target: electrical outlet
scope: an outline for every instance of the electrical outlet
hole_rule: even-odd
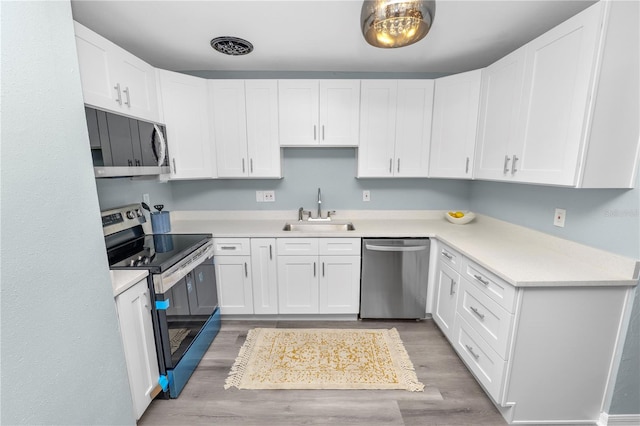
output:
[[[264,195],[263,191],[256,191],[256,202],[263,202],[264,200]]]
[[[143,194],[142,197],[143,202],[150,206],[150,199],[149,194]]]
[[[275,202],[275,191],[265,191],[264,190],[263,195],[264,202]]]
[[[365,202],[369,202],[370,200],[370,191],[368,190],[363,190],[362,196],[362,200]]]
[[[566,210],[557,208],[555,210],[554,223],[553,221],[554,226],[561,227],[565,227]]]

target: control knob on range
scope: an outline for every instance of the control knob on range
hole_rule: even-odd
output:
[[[142,211],[140,209],[136,209],[135,212],[137,217],[142,217],[143,215]]]
[[[135,212],[131,210],[130,210],[126,212],[126,217],[129,219],[133,219],[137,216],[135,216]]]

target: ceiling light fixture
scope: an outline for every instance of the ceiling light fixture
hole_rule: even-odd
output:
[[[362,7],[361,16],[361,26],[364,38],[372,46],[383,48],[395,48],[410,45],[424,38],[432,27],[435,15],[435,0],[420,1],[416,0],[365,0]]]
[[[253,45],[246,40],[237,37],[225,36],[213,38],[210,43],[212,48],[219,52],[227,55],[236,56],[245,55],[253,51]]]

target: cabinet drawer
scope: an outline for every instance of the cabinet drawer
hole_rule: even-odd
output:
[[[462,267],[462,276],[467,279],[510,313],[514,311],[516,289],[511,285],[490,272],[471,261],[465,258]]]
[[[454,347],[467,366],[494,401],[500,402],[502,385],[506,367],[506,361],[501,358],[468,324],[459,314],[456,320],[454,331]]]
[[[250,238],[214,238],[213,241],[214,251],[214,255],[218,256],[223,255],[227,256],[230,255],[250,255]]]
[[[277,251],[278,255],[318,255],[318,238],[277,238]]]
[[[513,320],[513,316],[474,285],[463,279],[460,286],[461,291],[458,300],[457,313],[466,320],[469,325],[482,337],[501,358],[507,359],[507,350],[509,341],[510,331]]]
[[[455,271],[460,273],[461,266],[460,268],[461,262],[463,257],[457,252],[446,245],[439,241],[438,242],[437,246],[438,248],[438,260],[447,265]]]
[[[360,238],[320,238],[318,242],[319,255],[354,255],[359,256],[361,253],[361,242]]]

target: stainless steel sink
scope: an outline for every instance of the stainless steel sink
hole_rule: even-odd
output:
[[[314,223],[306,222],[295,222],[293,223],[286,223],[283,228],[283,231],[298,231],[307,232],[330,231],[355,231],[355,226],[350,222],[318,222]]]

